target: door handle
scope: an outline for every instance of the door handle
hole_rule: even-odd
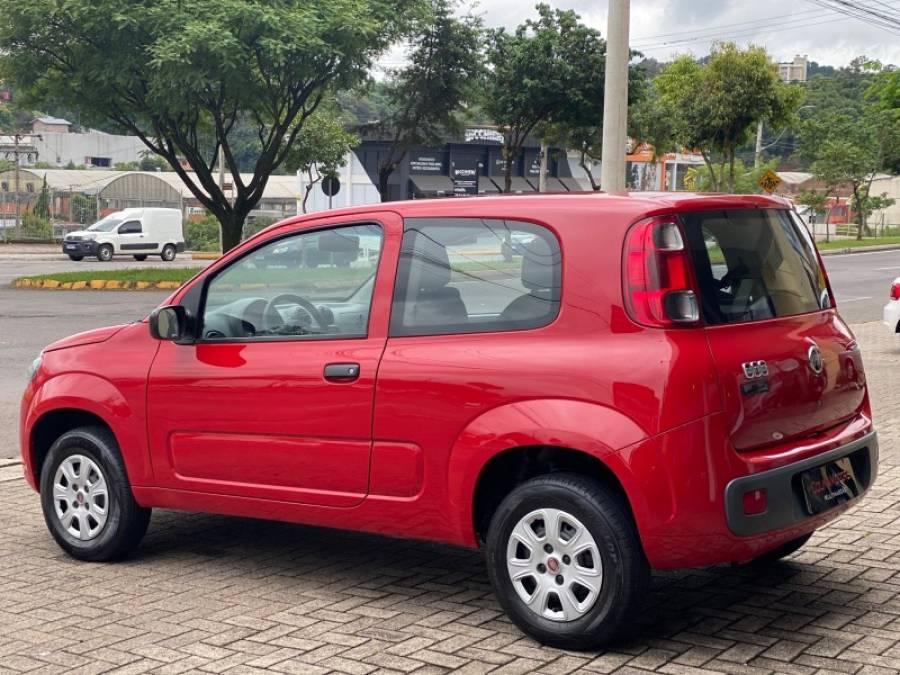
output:
[[[350,381],[358,379],[360,372],[360,365],[357,363],[333,363],[325,365],[324,372],[324,379],[331,381]]]

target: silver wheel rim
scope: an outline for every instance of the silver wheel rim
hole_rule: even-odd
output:
[[[100,257],[105,261],[110,260],[112,256],[112,251],[108,248],[105,247],[100,249]]]
[[[91,459],[83,455],[72,455],[63,460],[56,471],[53,483],[53,496],[55,513],[64,530],[72,536],[82,541],[88,541],[98,536],[103,529],[109,515],[109,499],[107,482],[99,466]]]
[[[602,585],[602,562],[596,542],[587,528],[574,516],[560,509],[545,508],[533,511],[521,518],[510,534],[507,547],[507,569],[515,591],[524,604],[533,612],[546,619],[563,622],[572,621],[582,617],[596,604]]]
[[[168,261],[174,259],[174,250],[168,247],[166,248],[165,248],[163,252],[164,258]]]

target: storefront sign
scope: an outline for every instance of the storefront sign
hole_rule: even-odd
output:
[[[443,157],[439,154],[430,153],[432,154],[421,153],[412,155],[410,159],[410,172],[413,174],[439,174],[443,173]]]
[[[452,177],[454,188],[454,195],[461,196],[478,193],[478,176],[476,168],[462,167],[454,167]]]
[[[503,134],[496,129],[488,128],[473,128],[465,128],[464,138],[466,143],[471,143],[475,142],[482,143],[486,142],[502,144],[504,140]]]

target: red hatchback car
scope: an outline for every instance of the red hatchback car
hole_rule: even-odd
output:
[[[629,195],[553,195],[392,203],[299,217],[271,226],[203,271],[142,322],[90,331],[51,344],[34,364],[21,409],[21,445],[27,479],[39,491],[47,524],[58,545],[80,560],[110,560],[137,547],[153,507],[212,512],[360,530],[485,548],[488,573],[502,605],[516,624],[541,642],[569,648],[593,648],[628,626],[651,570],[777,559],[799,549],[812,533],[853,505],[876,479],[877,449],[861,356],[854,336],[837,313],[824,268],[806,229],[783,201],[767,197],[640,193]]]

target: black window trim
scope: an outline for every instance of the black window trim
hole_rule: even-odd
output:
[[[244,337],[209,339],[203,338],[202,331],[209,285],[218,276],[248,256],[265,247],[283,240],[325,230],[370,225],[378,227],[382,234],[382,245],[375,273],[372,295],[374,300],[379,274],[382,269],[387,232],[385,224],[375,217],[343,223],[327,223],[284,233],[264,239],[206,277],[199,286],[196,317],[193,323],[193,344],[251,344],[275,342],[303,342],[357,340],[369,339],[372,315],[372,303],[370,303],[364,334],[340,335],[270,336],[248,338]],[[193,287],[182,300],[183,304],[194,290]]]
[[[426,215],[420,216],[404,217],[400,248],[398,252],[388,325],[388,339],[394,339],[451,336],[458,335],[481,335],[515,333],[539,330],[543,330],[557,322],[563,310],[563,302],[565,267],[562,242],[556,231],[546,224],[532,219],[516,217],[456,216]],[[441,326],[440,330],[424,332],[420,329],[409,328],[402,326],[400,321],[395,321],[395,309],[398,297],[405,297],[407,290],[408,276],[401,276],[401,270],[403,237],[413,224],[420,221],[436,221],[434,220],[451,221],[461,224],[467,222],[502,221],[532,226],[548,236],[555,244],[559,259],[558,273],[559,293],[556,302],[556,312],[544,323],[536,325],[509,326],[514,322],[509,322],[503,327],[498,322],[481,324],[487,327],[483,330],[472,330],[480,324],[459,324],[455,326]]]

